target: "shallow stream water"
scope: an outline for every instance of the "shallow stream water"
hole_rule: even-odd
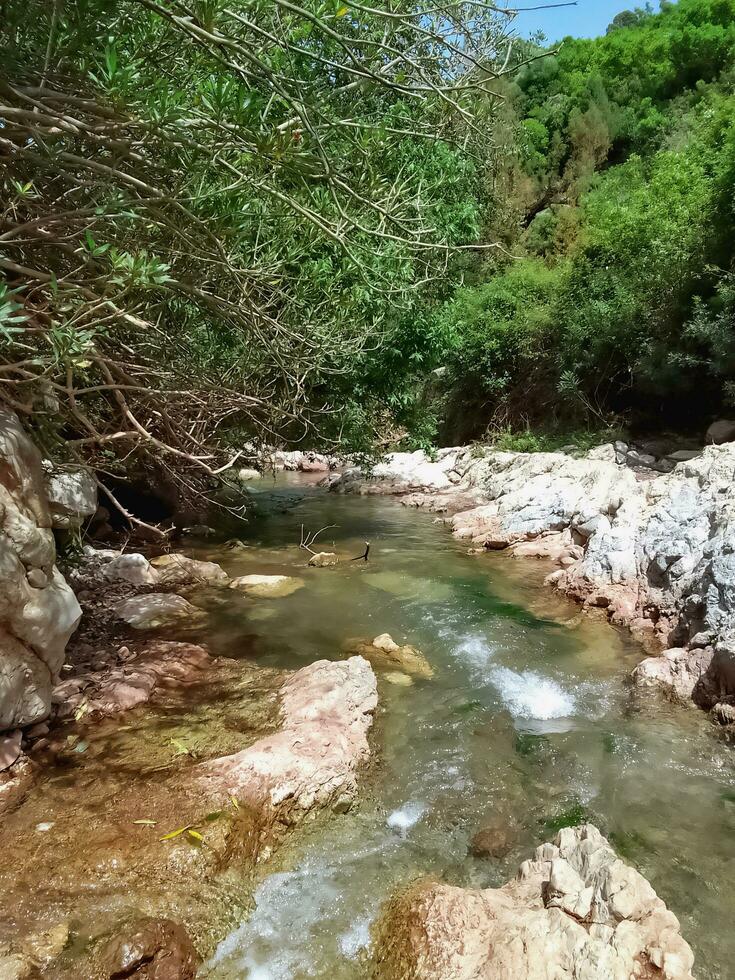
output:
[[[185,551],[220,562],[231,576],[252,573],[298,575],[305,585],[287,597],[257,600],[224,588],[190,596],[210,611],[204,624],[165,637],[205,642],[213,653],[232,658],[194,689],[86,727],[61,758],[47,767],[27,801],[0,824],[0,884],[5,912],[0,918],[0,942],[20,931],[69,922],[71,938],[54,977],[84,977],[85,936],[117,927],[132,913],[174,917],[212,954],[199,974],[212,980],[364,980],[369,974],[371,925],[385,899],[420,876],[431,875],[456,885],[496,887],[515,875],[518,865],[562,826],[591,820],[609,837],[621,856],[639,868],[682,922],[682,933],[695,949],[698,980],[732,980],[735,976],[735,774],[732,752],[703,713],[637,695],[626,681],[643,652],[627,635],[587,616],[543,585],[544,563],[491,554],[471,557],[433,517],[386,498],[335,496],[294,478],[290,483],[262,484],[254,491],[260,506],[240,549],[214,542]],[[318,659],[340,657],[349,638],[372,638],[384,632],[423,651],[435,670],[434,678],[402,686],[379,674],[379,706],[371,738],[374,761],[361,778],[359,801],[351,812],[302,825],[260,870],[255,885],[236,864],[220,882],[205,873],[214,855],[218,822],[206,826],[206,848],[161,838],[163,832],[201,821],[202,803],[188,773],[197,760],[240,750],[276,724],[276,695],[282,668],[296,669]],[[336,568],[309,568],[299,544],[302,525],[311,532],[330,524],[318,540],[345,560]],[[489,826],[496,856],[474,856],[471,838]],[[371,543],[369,563],[347,561],[363,552],[366,539]]]
[[[623,856],[645,875],[681,921],[683,934],[695,949],[697,977],[724,980],[735,977],[735,784],[732,753],[700,712],[637,697],[625,681],[643,652],[628,636],[580,614],[578,608],[545,588],[541,564],[493,555],[474,557],[431,517],[384,498],[340,497],[302,486],[259,491],[264,513],[254,524],[248,548],[234,556],[214,546],[205,552],[234,574],[261,573],[300,574],[307,585],[287,598],[252,601],[246,613],[239,599],[217,607],[206,639],[215,652],[252,658],[261,664],[293,668],[337,655],[348,638],[390,633],[396,641],[420,647],[434,667],[435,677],[400,687],[380,678],[380,704],[373,740],[378,754],[354,811],[300,833],[280,856],[277,869],[258,883],[252,913],[222,942],[202,973],[214,980],[298,980],[313,977],[335,980],[366,977],[371,925],[382,902],[400,886],[427,874],[455,884],[484,887],[502,884],[537,844],[552,838],[560,826],[588,820],[597,824]],[[293,569],[307,557],[297,548],[302,523],[309,531],[335,524],[320,535],[321,546],[344,557],[359,555],[370,540],[370,560],[323,569]],[[503,857],[473,857],[469,845],[474,833],[489,824],[507,838]]]

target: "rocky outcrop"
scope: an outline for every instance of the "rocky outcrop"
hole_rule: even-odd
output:
[[[464,500],[472,493],[475,505],[454,514],[449,521],[456,536],[476,550],[507,550],[511,555],[545,557],[560,566],[549,582],[589,607],[604,608],[613,622],[626,625],[657,649],[686,649],[690,664],[677,655],[678,689],[690,686],[702,703],[709,707],[714,697],[735,698],[735,476],[735,443],[708,447],[698,456],[678,462],[670,473],[642,475],[616,461],[615,452],[575,457],[559,453],[520,454],[478,449],[444,450],[434,461],[421,454],[396,454],[369,479],[346,473],[337,489],[345,491],[396,493],[413,505],[439,497],[447,502],[447,483]],[[664,675],[669,668],[662,662],[654,672],[647,667],[640,676]]]
[[[46,717],[50,709],[52,689],[62,665],[65,647],[81,616],[81,611],[73,593],[55,566],[55,549],[51,519],[40,456],[14,414],[0,410],[0,731],[33,723]]]
[[[533,980],[544,977],[559,980],[633,980],[637,978],[692,980],[693,952],[680,934],[679,923],[643,876],[619,860],[605,838],[591,825],[561,830],[554,843],[540,846],[532,859],[522,863],[517,878],[498,889],[469,890],[432,882],[422,882],[390,904],[379,925],[375,976],[392,980]]]
[[[235,797],[241,806],[257,814],[271,830],[275,824],[294,825],[313,811],[328,808],[340,813],[350,807],[357,793],[357,771],[370,754],[367,737],[377,703],[377,689],[375,677],[367,661],[358,656],[343,662],[318,661],[294,673],[284,684],[280,693],[281,729],[236,754],[205,763],[198,767],[198,779],[202,793],[218,802]]]

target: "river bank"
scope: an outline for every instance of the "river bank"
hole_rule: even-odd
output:
[[[561,453],[504,453],[478,447],[440,451],[434,460],[421,453],[392,455],[368,477],[353,468],[330,482],[333,492],[398,495],[403,503],[441,514],[457,538],[467,542],[474,553],[505,552],[518,558],[538,558],[556,567],[547,577],[548,584],[579,601],[585,610],[602,609],[613,624],[624,626],[656,656],[644,661],[634,672],[635,683],[659,688],[671,696],[711,710],[717,722],[730,725],[735,714],[735,599],[732,555],[735,449],[730,444],[708,447],[680,462],[673,461],[664,475],[632,464],[611,444],[574,457]]]
[[[660,700],[626,682],[643,653],[627,633],[609,624],[601,606],[582,616],[576,601],[545,586],[546,562],[487,551],[469,556],[467,541],[449,536],[429,508],[403,508],[379,495],[328,494],[310,475],[295,474],[259,486],[260,510],[237,544],[214,536],[189,541],[181,557],[96,552],[68,574],[84,610],[81,630],[65,652],[64,691],[49,732],[28,741],[35,777],[2,821],[0,840],[15,860],[3,866],[1,884],[11,914],[2,940],[7,957],[25,957],[28,975],[109,977],[121,942],[138,936],[142,960],[130,976],[146,977],[146,956],[216,980],[368,977],[373,971],[381,909],[427,875],[462,892],[500,888],[541,843],[553,841],[560,827],[592,822],[625,860],[636,867],[676,916],[697,957],[697,976],[724,980],[731,956],[728,923],[733,831],[731,750],[702,713]],[[275,774],[273,740],[287,734],[288,766],[312,736],[287,723],[283,689],[298,684],[312,732],[326,730],[308,672],[319,660],[347,666],[356,649],[372,658],[378,705],[366,688],[357,700],[325,675],[332,752],[355,762],[335,773],[333,754],[309,753],[305,818],[283,820],[274,837],[253,815],[243,771]],[[328,527],[317,541],[339,563],[316,568],[300,544],[304,531]],[[213,759],[218,784],[205,792],[199,776]],[[287,767],[284,817],[299,797]],[[173,597],[173,620],[161,622],[162,605],[151,596]],[[153,620],[125,622],[131,603]],[[358,728],[369,714],[368,757]],[[370,540],[370,561],[351,561],[362,553]]]

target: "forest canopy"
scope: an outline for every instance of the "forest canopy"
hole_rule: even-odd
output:
[[[735,279],[735,2],[731,0],[683,0],[661,4],[661,13],[639,8],[617,17],[606,35],[592,40],[565,39],[555,56],[530,62],[504,83],[505,102],[493,122],[496,142],[506,148],[491,168],[490,232],[507,250],[475,264],[451,298],[433,315],[433,329],[444,348],[445,384],[434,411],[450,441],[478,437],[486,430],[606,425],[618,418],[651,427],[695,425],[717,413],[731,411],[735,402]]]

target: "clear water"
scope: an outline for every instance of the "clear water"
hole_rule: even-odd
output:
[[[51,979],[87,977],[89,940],[141,912],[180,920],[202,949],[213,951],[201,974],[214,980],[360,980],[369,976],[371,925],[383,901],[400,887],[425,874],[460,885],[497,886],[515,874],[519,863],[563,824],[592,820],[651,882],[682,922],[683,933],[696,950],[698,979],[732,980],[735,960],[735,773],[732,752],[701,712],[638,698],[625,681],[642,652],[626,635],[588,617],[543,586],[544,566],[497,555],[471,557],[432,516],[401,507],[394,499],[335,497],[307,485],[262,486],[262,516],[253,522],[244,550],[213,543],[197,551],[220,562],[231,575],[255,573],[297,574],[305,587],[282,599],[250,599],[226,588],[192,596],[211,611],[206,625],[180,634],[232,659],[199,685],[83,730],[82,740],[47,767],[25,803],[0,822],[0,893],[3,897],[0,941],[68,921],[72,939]],[[219,821],[203,826],[206,848],[159,841],[164,832],[203,821],[202,803],[188,772],[199,760],[239,750],[275,724],[278,670],[340,655],[346,640],[387,633],[421,649],[435,668],[435,677],[402,687],[380,678],[380,702],[373,733],[374,758],[353,811],[302,826],[262,869],[255,883],[237,863],[221,876],[213,869],[224,832]],[[361,554],[369,539],[371,560],[312,570],[298,546],[302,525],[311,530],[334,524],[319,540],[346,558]],[[501,858],[471,856],[470,843],[475,832],[490,825],[508,839]],[[178,754],[182,741],[192,754]]]
[[[203,550],[233,573],[301,574],[307,585],[289,597],[273,600],[221,599],[214,609],[206,640],[217,652],[280,667],[293,667],[337,655],[349,637],[373,637],[384,632],[420,648],[434,666],[435,677],[404,688],[380,679],[381,701],[373,738],[378,758],[365,778],[360,802],[352,812],[301,832],[256,887],[253,911],[220,944],[202,973],[214,980],[292,980],[367,977],[371,925],[382,902],[398,887],[426,874],[475,888],[502,884],[537,844],[552,837],[560,825],[590,820],[612,839],[620,854],[644,873],[682,922],[683,933],[696,950],[698,977],[727,980],[735,962],[735,783],[732,752],[698,711],[639,699],[625,681],[642,652],[627,636],[580,615],[577,608],[544,588],[542,566],[494,555],[472,557],[428,516],[379,498],[345,498],[306,489],[282,488],[260,498],[268,502],[245,551]],[[371,561],[310,570],[298,545],[301,523],[311,530],[337,524],[321,536],[322,546],[349,558],[371,541]],[[474,833],[487,824],[513,829],[503,859],[471,857],[468,846]]]

